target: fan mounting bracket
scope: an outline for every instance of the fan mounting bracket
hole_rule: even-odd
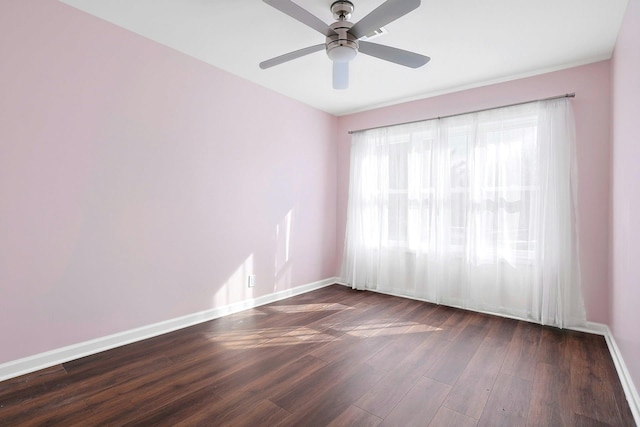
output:
[[[341,21],[345,21],[349,20],[354,10],[354,6],[352,2],[345,0],[340,0],[332,3],[331,7],[331,11],[333,14],[334,19]]]

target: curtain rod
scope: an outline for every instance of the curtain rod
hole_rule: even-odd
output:
[[[576,96],[575,92],[571,93],[568,93],[561,95],[538,99],[521,102],[500,106],[481,109],[459,113],[425,119],[411,121],[389,125],[372,127],[363,129],[348,131],[348,134],[352,134],[365,131],[384,128],[416,123],[431,120],[448,118],[468,114],[483,112],[499,108],[503,108],[517,106],[537,102],[565,98],[573,98]]]

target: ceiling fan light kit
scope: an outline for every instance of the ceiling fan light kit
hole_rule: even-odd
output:
[[[382,27],[410,12],[420,6],[420,0],[388,0],[355,24],[348,21],[354,10],[353,2],[344,0],[335,1],[330,8],[336,22],[329,25],[290,0],[262,0],[266,3],[291,17],[325,35],[325,43],[305,48],[276,57],[260,63],[260,68],[265,69],[309,54],[324,49],[333,64],[333,89],[344,89],[348,88],[349,62],[357,56],[358,52],[401,65],[413,68],[417,68],[428,63],[429,57],[408,51],[364,41],[367,36],[380,31]]]

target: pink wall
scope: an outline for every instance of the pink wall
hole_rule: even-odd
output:
[[[630,0],[620,34],[616,45],[612,62],[613,111],[612,200],[612,245],[611,249],[612,273],[611,324],[613,334],[636,386],[640,386],[640,264],[637,244],[640,240],[640,65],[640,0]]]
[[[580,221],[583,281],[589,320],[611,324],[637,382],[640,374],[640,343],[632,325],[638,324],[638,265],[632,257],[631,243],[640,233],[632,214],[639,212],[637,155],[638,79],[638,0],[632,0],[613,63],[614,113],[613,197],[610,192],[610,65],[609,61],[336,118],[286,98],[52,0],[0,3],[0,294],[0,322],[4,327],[0,363],[41,352],[334,276],[342,251],[348,186],[349,130],[421,119],[575,91],[580,181]],[[610,301],[609,274],[609,200],[613,198],[613,295]],[[256,273],[258,286],[250,290],[243,285],[245,274]]]
[[[578,167],[579,171],[579,199],[580,243],[583,287],[588,320],[596,322],[609,323],[609,265],[608,258],[610,178],[610,64],[607,61],[518,80],[478,88],[341,117],[338,123],[338,155],[337,252],[340,260],[343,248],[349,175],[349,150],[350,138],[347,131],[440,116],[573,92],[577,94],[573,102],[576,121]]]
[[[335,136],[337,119],[52,0],[34,2],[6,1],[0,2],[0,287],[1,363],[94,338],[332,277],[335,270]],[[244,275],[252,271],[257,276],[256,288],[246,289]]]

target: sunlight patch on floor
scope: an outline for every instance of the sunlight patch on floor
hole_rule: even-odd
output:
[[[357,325],[336,328],[336,330],[344,332],[350,336],[365,337],[376,335],[377,336],[387,336],[434,332],[442,330],[442,328],[411,322],[374,323],[365,323],[367,322]]]
[[[219,343],[230,349],[246,349],[261,346],[286,346],[304,343],[329,342],[338,339],[333,336],[308,327],[277,327],[275,328],[263,328],[232,331],[212,334],[206,337],[211,341]]]

